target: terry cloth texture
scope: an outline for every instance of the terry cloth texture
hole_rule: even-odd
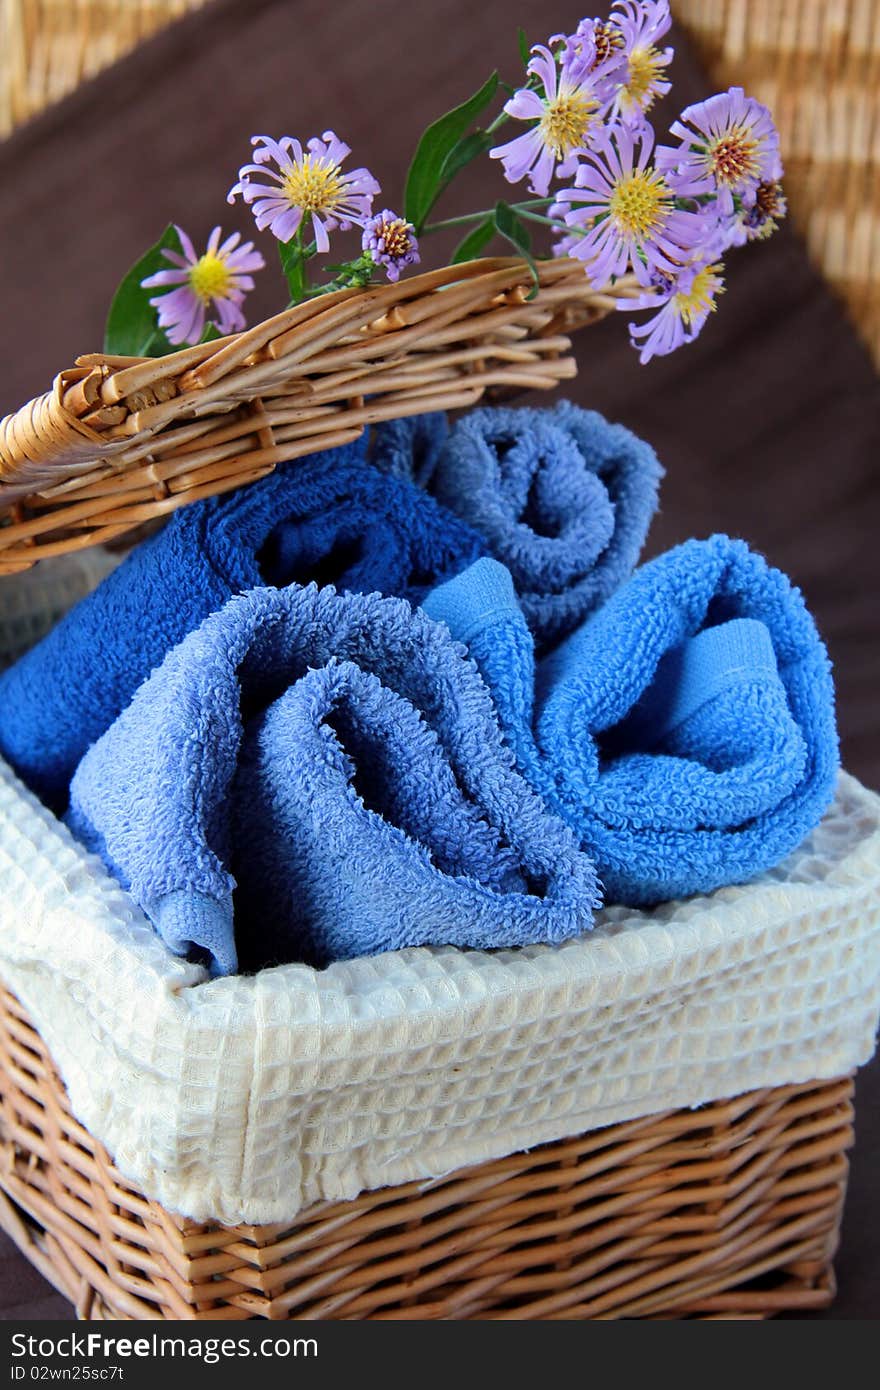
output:
[[[263,588],[234,598],[173,650],[106,734],[90,749],[73,778],[68,821],[75,834],[104,858],[174,952],[207,957],[214,973],[234,973],[240,963],[247,969],[294,960],[322,966],[330,961],[428,943],[489,948],[568,939],[590,927],[598,893],[593,868],[569,831],[515,770],[483,680],[445,630],[404,601],[294,585],[282,590]]]
[[[424,607],[468,647],[491,689],[519,766],[571,825],[596,863],[608,900],[643,905],[740,883],[783,860],[818,822],[832,797],[839,764],[832,682],[828,657],[799,591],[744,544],[719,535],[707,541],[689,541],[641,568],[593,617],[538,665],[505,568],[488,558],[431,594]]]
[[[342,588],[419,598],[430,585],[476,559],[485,550],[476,533],[405,481],[384,479],[365,464],[361,442],[284,466],[255,484],[177,511],[163,531],[134,550],[122,566],[13,668],[0,678],[0,753],[55,811],[65,806],[70,779],[83,754],[125,708],[138,687],[172,647],[231,596],[262,584],[284,584],[312,579]]]
[[[322,972],[301,964],[209,981],[203,968],[170,956],[132,901],[99,863],[0,764],[0,975],[33,1016],[62,1074],[76,1115],[108,1149],[123,1174],[172,1211],[229,1224],[289,1221],[303,1207],[395,1183],[431,1179],[455,1169],[620,1121],[766,1087],[840,1076],[871,1057],[880,1006],[880,800],[843,775],[834,808],[785,865],[749,885],[642,913],[619,907],[604,911],[594,931],[565,944],[495,952],[418,948],[333,964]]]
[[[456,423],[447,437],[442,415],[395,422],[379,430],[373,461],[393,474],[412,478],[481,534],[490,553],[510,570],[521,606],[539,647],[546,647],[571,632],[627,579],[636,565],[655,510],[662,469],[652,448],[621,425],[610,424],[600,415],[564,401],[551,408],[487,408],[471,411]]]

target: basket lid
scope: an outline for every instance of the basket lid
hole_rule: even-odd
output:
[[[114,540],[193,501],[255,481],[283,461],[350,442],[378,420],[474,405],[487,391],[549,389],[577,372],[565,331],[605,315],[628,289],[624,280],[602,294],[591,289],[580,263],[567,259],[539,262],[536,287],[530,269],[520,258],[496,258],[445,268],[381,287],[340,291],[299,304],[241,333],[156,358],[125,358],[89,353],[57,376],[51,390],[0,421],[0,575],[28,568],[39,559]]]

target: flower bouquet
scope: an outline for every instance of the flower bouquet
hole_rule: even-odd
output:
[[[366,167],[347,168],[350,150],[333,130],[310,139],[258,135],[228,194],[251,208],[258,230],[275,238],[288,303],[272,318],[247,329],[243,304],[267,258],[253,242],[215,228],[202,251],[181,226],[172,223],[125,277],[110,307],[103,352],[87,354],[58,376],[51,391],[0,423],[0,573],[26,568],[39,558],[118,537],[195,499],[228,490],[270,472],[278,462],[347,442],[379,420],[474,405],[484,394],[550,388],[575,374],[567,332],[617,309],[642,315],[629,328],[642,363],[691,341],[704,328],[723,286],[722,256],[731,248],[769,235],[785,211],[778,138],[768,110],[737,87],[685,109],[659,145],[649,120],[656,99],[670,90],[669,0],[617,0],[607,20],[584,19],[575,32],[532,46],[519,34],[523,71],[518,87],[493,73],[474,95],[433,123],[419,140],[405,180],[401,213],[379,204],[381,187]],[[434,211],[461,170],[479,159],[496,161],[526,195],[446,219]],[[433,233],[459,227],[462,238],[446,266],[414,275]]]

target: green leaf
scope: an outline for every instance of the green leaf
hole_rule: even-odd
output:
[[[175,226],[169,224],[159,239],[129,271],[120,284],[113,298],[106,323],[104,339],[104,352],[111,355],[160,357],[175,350],[158,326],[156,310],[149,303],[150,297],[156,292],[143,289],[141,282],[161,269],[171,269],[171,264],[162,253],[167,248],[181,253],[182,249]]]
[[[531,252],[531,234],[522,218],[510,207],[510,203],[495,203],[494,217],[496,230],[524,254]]]
[[[212,322],[207,322],[199,342],[201,344],[207,343],[219,339],[222,335],[216,325]]]
[[[479,130],[465,136],[455,144],[446,157],[440,170],[437,197],[441,194],[458,172],[468,164],[489,150],[494,143],[495,135],[483,130]]]
[[[291,302],[295,304],[300,302],[305,296],[306,286],[305,259],[301,242],[297,239],[287,243],[279,243],[279,255],[282,267],[288,286]]]
[[[406,218],[419,233],[441,189],[441,172],[447,157],[464,135],[475,118],[492,100],[498,85],[498,75],[496,71],[472,97],[434,122],[421,137],[407,175],[404,205]]]
[[[525,30],[520,26],[517,31],[517,37],[520,55],[524,64],[527,66],[531,57],[531,52],[529,42]]]
[[[459,264],[476,258],[495,234],[496,230],[494,217],[490,216],[469,232],[460,243],[456,249],[451,259],[451,264]]]
[[[531,233],[523,220],[509,204],[500,200],[496,205],[493,214],[496,230],[519,250],[523,255],[528,256],[531,251]]]
[[[499,201],[494,209],[493,218],[496,231],[513,246],[529,265],[533,280],[533,286],[528,298],[533,299],[537,293],[539,286],[538,272],[531,251],[531,237],[528,227],[511,206],[503,201]]]

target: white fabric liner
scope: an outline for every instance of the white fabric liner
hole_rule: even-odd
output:
[[[333,965],[322,973],[298,964],[219,981],[167,952],[130,898],[0,761],[0,975],[30,1012],[60,1069],[76,1116],[109,1149],[122,1173],[171,1211],[228,1224],[290,1221],[303,1206],[411,1180],[429,1180],[455,1169],[626,1119],[731,1096],[753,1088],[833,1078],[870,1059],[880,1011],[880,798],[842,774],[836,804],[811,838],[777,870],[748,885],[645,912],[606,909],[593,932],[567,944],[488,953],[420,948]],[[4,634],[6,580],[0,590],[0,652],[18,645]]]
[[[289,1221],[303,1206],[448,1171],[614,1122],[768,1086],[839,1076],[871,1057],[880,1002],[880,800],[844,774],[836,805],[811,839],[781,869],[750,885],[643,913],[607,909],[593,933],[564,945],[488,953],[421,948],[333,965],[322,973],[298,964],[216,981],[167,952],[127,895],[2,765],[0,772],[0,974],[31,1013],[66,1082],[75,1114],[108,1148],[123,1173],[170,1210],[227,1224]]]
[[[70,607],[89,592],[120,563],[123,554],[96,547],[52,558],[27,571],[0,577],[0,670],[5,669],[22,653],[41,639]]]

